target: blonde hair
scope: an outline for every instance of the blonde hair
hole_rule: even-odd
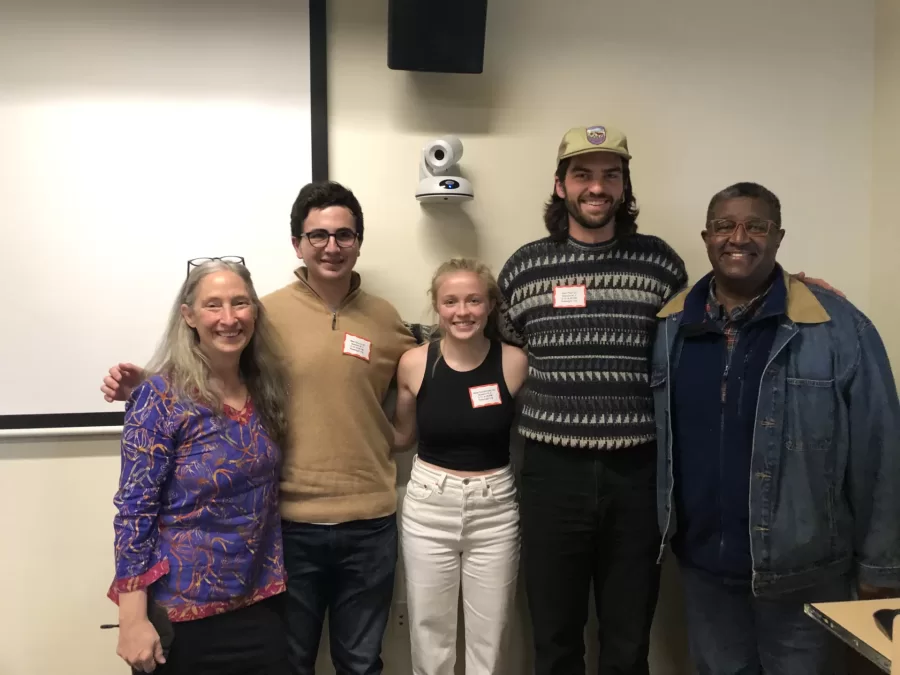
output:
[[[488,266],[479,260],[471,258],[453,258],[440,265],[433,275],[429,292],[433,309],[437,313],[438,293],[443,277],[458,272],[468,272],[477,275],[485,285],[488,297],[494,306],[487,319],[484,331],[486,337],[493,340],[501,339],[500,320],[500,314],[503,297],[496,279]],[[440,339],[440,330],[436,329],[433,334],[432,339]]]
[[[240,374],[247,387],[254,408],[269,434],[277,444],[283,443],[287,435],[287,419],[285,414],[289,393],[287,376],[282,366],[281,352],[275,332],[253,286],[250,273],[244,265],[225,261],[211,261],[195,267],[184,281],[171,311],[164,335],[146,370],[147,376],[158,374],[165,376],[180,394],[210,407],[221,415],[223,411],[223,394],[213,382],[209,361],[200,348],[198,332],[188,325],[181,313],[182,304],[193,308],[200,280],[216,272],[229,271],[237,275],[244,281],[254,309],[255,327],[253,335],[241,354],[239,364]]]

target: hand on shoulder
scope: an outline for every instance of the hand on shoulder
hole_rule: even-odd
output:
[[[146,374],[143,369],[131,363],[120,363],[111,367],[108,375],[104,377],[101,388],[104,398],[107,402],[120,401],[127,401],[134,390],[144,381]]]
[[[807,276],[802,270],[801,272],[791,275],[795,278],[808,285],[813,285],[835,293],[841,297],[846,299],[846,295],[840,290],[834,287],[824,280],[819,278],[811,277]]]

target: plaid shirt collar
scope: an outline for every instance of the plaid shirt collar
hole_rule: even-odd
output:
[[[716,280],[712,278],[709,285],[706,307],[706,316],[714,322],[724,321],[727,325],[751,320],[764,302],[774,283],[772,283],[762,292],[747,302],[734,308],[729,312],[718,301],[716,294]]]

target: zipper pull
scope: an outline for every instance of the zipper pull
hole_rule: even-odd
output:
[[[332,326],[332,330],[335,330],[336,326],[336,312],[333,312]]]

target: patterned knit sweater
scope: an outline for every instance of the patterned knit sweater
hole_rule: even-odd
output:
[[[560,446],[596,450],[625,449],[655,440],[656,433],[649,375],[657,311],[688,282],[684,263],[671,247],[658,237],[638,234],[599,244],[584,244],[571,239],[558,244],[547,238],[524,245],[509,258],[498,278],[506,302],[503,331],[505,340],[526,348],[529,355],[529,377],[521,394],[522,410],[518,429],[523,438]],[[556,286],[573,286],[567,296],[553,293]],[[554,296],[559,304],[584,304],[584,307],[554,307]]]

